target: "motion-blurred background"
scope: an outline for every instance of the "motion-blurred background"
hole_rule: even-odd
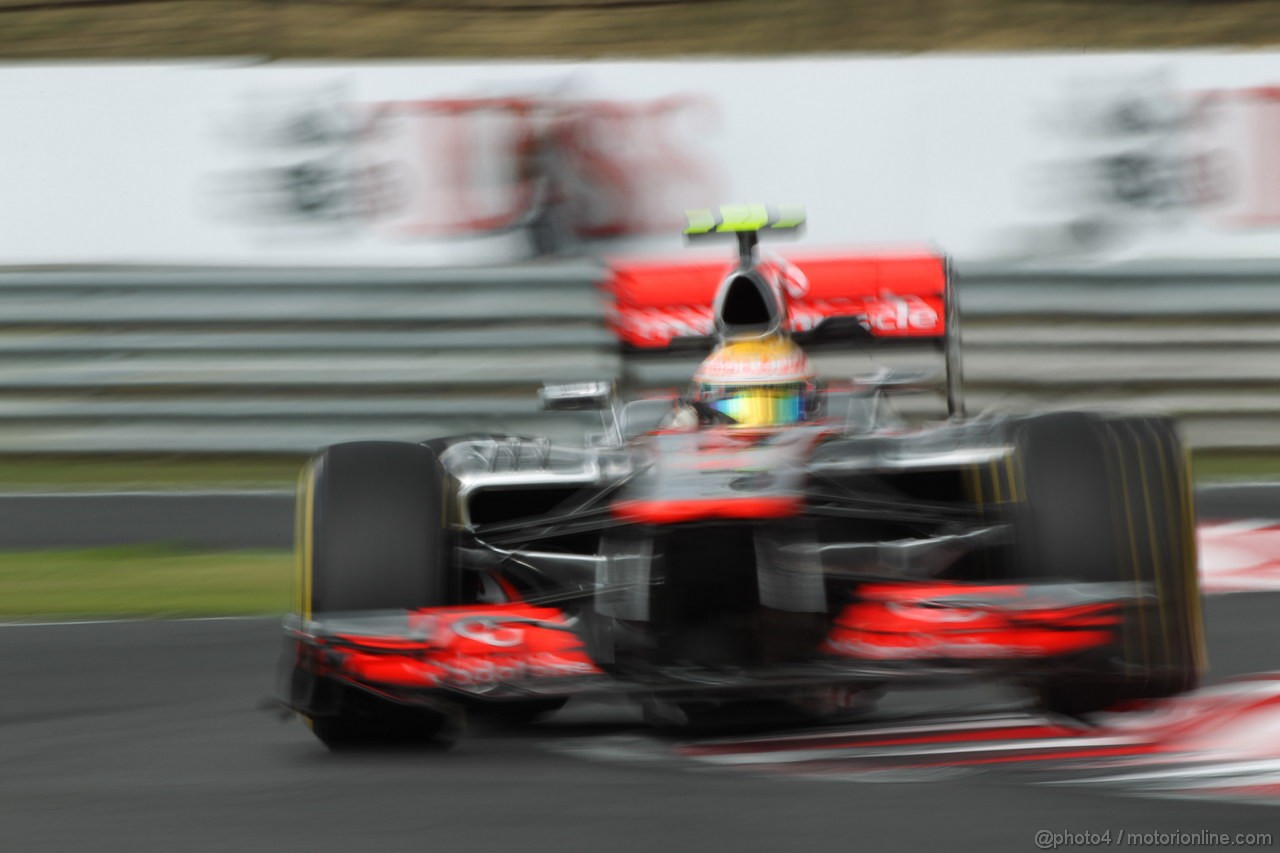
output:
[[[1280,564],[1280,316],[1280,3],[1275,0],[0,0],[0,682],[0,821],[8,849],[348,850],[685,849],[708,838],[739,850],[984,849],[1085,845],[1070,834],[1109,832],[1106,844],[1182,844],[1202,829],[1270,847],[1280,772],[1274,649]],[[327,757],[305,730],[265,713],[292,575],[293,481],[315,449],[345,439],[419,439],[471,431],[574,435],[580,424],[536,411],[540,382],[613,377],[630,393],[687,382],[692,359],[637,359],[619,350],[598,293],[612,262],[687,256],[678,236],[684,208],[740,203],[803,203],[810,219],[801,242],[765,244],[785,254],[929,245],[951,254],[958,275],[970,410],[1095,406],[1175,412],[1193,448],[1212,687],[1092,729],[1034,714],[1022,696],[985,685],[888,697],[872,724],[740,749],[713,746],[695,774],[686,741],[643,732],[634,709],[571,705],[531,733],[474,739],[455,752]],[[797,783],[813,747],[848,761],[824,782]],[[836,381],[868,367],[864,353],[819,362]],[[941,413],[941,402],[902,401],[913,414]]]
[[[618,352],[596,292],[611,259],[677,255],[681,211],[731,201],[803,202],[809,231],[796,250],[933,244],[954,256],[960,277],[970,409],[1090,405],[1172,411],[1182,418],[1201,478],[1271,479],[1280,468],[1280,159],[1280,3],[1219,0],[792,0],[0,0],[0,487],[11,510],[0,541],[25,566],[30,548],[148,543],[152,559],[190,559],[186,546],[266,548],[251,559],[282,568],[244,576],[282,578],[291,517],[286,493],[302,458],[325,443],[358,438],[416,439],[476,429],[571,435],[578,425],[537,413],[534,390],[542,380],[613,377],[629,389],[682,384],[692,361],[636,361]],[[38,581],[9,572],[5,612],[224,612],[204,593],[146,605],[135,595],[78,599],[59,586],[37,604],[22,598]],[[87,584],[99,583],[91,565],[118,553],[85,556]],[[865,358],[826,363],[838,379]]]

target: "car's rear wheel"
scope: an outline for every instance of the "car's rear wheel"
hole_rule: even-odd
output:
[[[1016,575],[1033,581],[1113,582],[1141,597],[1125,613],[1114,647],[1088,661],[1086,667],[1046,676],[1033,684],[1046,710],[1078,716],[1134,700],[1166,697],[1196,688],[1205,663],[1189,468],[1174,421],[1164,417],[1109,417],[1079,413],[1056,413],[1026,419],[1014,425],[1017,456],[1015,480]]]
[[[389,442],[360,442],[331,446],[316,456],[304,471],[298,494],[298,540],[299,574],[296,606],[305,618],[344,612],[413,609],[448,605],[455,587],[445,546],[445,532],[442,525],[443,475],[434,451],[419,445]],[[311,701],[326,712],[310,717],[312,731],[331,749],[381,743],[429,740],[448,728],[446,714],[397,706],[343,685],[327,684],[311,686],[325,694],[322,701]]]

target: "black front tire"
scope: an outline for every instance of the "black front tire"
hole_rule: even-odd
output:
[[[1127,609],[1114,648],[1088,661],[1084,670],[1047,676],[1033,685],[1045,709],[1078,717],[1130,701],[1161,698],[1195,689],[1206,668],[1189,466],[1174,421],[1165,417],[1110,417],[1079,413],[1057,413],[1030,418],[1015,425],[1015,441],[1021,494],[1016,509],[1018,575],[1037,581],[1109,582],[1128,586],[1143,597]]]
[[[341,713],[310,717],[308,721],[313,734],[332,752],[390,748],[414,747],[446,750],[455,744],[465,729],[465,715],[461,707],[444,707],[429,709],[396,705],[349,688],[339,688],[344,694],[337,706]]]
[[[296,606],[305,618],[348,612],[415,609],[448,605],[456,587],[447,552],[442,516],[444,493],[443,474],[434,451],[419,445],[389,442],[360,442],[331,446],[316,456],[304,470],[298,494],[298,535],[299,577]],[[309,718],[313,733],[332,750],[392,743],[405,744],[435,741],[449,729],[447,713],[401,707],[336,683],[317,684],[302,678],[308,696],[296,696],[293,704],[318,708]]]
[[[434,452],[420,445],[390,442],[360,442],[331,446],[313,459],[304,477],[299,504],[305,518],[299,544],[309,577],[304,579],[305,612],[316,614],[359,611],[415,609],[449,604],[453,581],[445,549],[445,532],[442,524],[443,474]]]

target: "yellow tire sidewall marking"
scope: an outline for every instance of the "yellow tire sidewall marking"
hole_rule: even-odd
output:
[[[314,499],[316,466],[314,462],[307,464],[300,475],[296,503],[295,546],[296,576],[295,584],[296,594],[295,607],[305,621],[310,621],[312,613],[314,510]]]

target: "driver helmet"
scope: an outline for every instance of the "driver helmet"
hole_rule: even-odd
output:
[[[692,393],[693,399],[714,409],[733,419],[737,427],[771,427],[803,422],[814,414],[817,396],[816,375],[804,351],[787,336],[772,335],[760,338],[730,339],[719,345],[695,372]]]

